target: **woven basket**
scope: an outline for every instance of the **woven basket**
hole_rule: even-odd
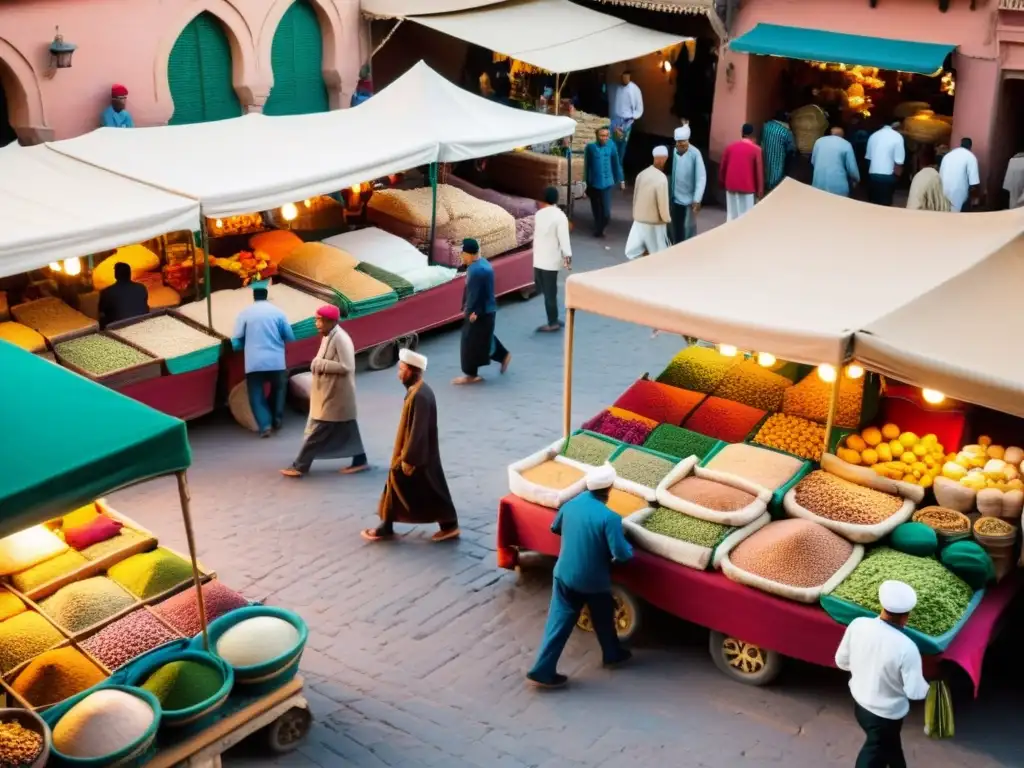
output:
[[[908,138],[921,144],[933,145],[949,143],[952,131],[952,125],[941,119],[928,111],[904,119],[902,125],[902,133]]]
[[[924,111],[931,110],[931,105],[926,102],[916,101],[909,101],[900,103],[896,106],[893,112],[893,118],[902,120]]]
[[[810,154],[816,141],[824,135],[828,127],[828,121],[825,113],[818,105],[810,104],[793,111],[790,115],[790,125],[799,151],[803,154]]]

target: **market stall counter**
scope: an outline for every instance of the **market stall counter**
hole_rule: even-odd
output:
[[[784,656],[822,666],[835,667],[834,656],[846,629],[817,605],[804,605],[735,583],[720,572],[695,570],[635,547],[633,560],[612,572],[617,586],[617,628],[622,636],[632,635],[639,624],[639,605],[633,595],[673,615],[711,630],[710,651],[714,662],[728,675],[748,684],[763,685],[773,680],[781,668]],[[925,656],[926,673],[933,677],[942,662],[950,662],[968,673],[976,694],[980,683],[985,651],[999,628],[999,620],[1023,584],[1019,574],[990,589],[950,646],[939,656]],[[499,501],[497,543],[499,564],[507,568],[517,567],[520,552],[532,552],[558,557],[561,539],[550,531],[556,511],[509,494]]]

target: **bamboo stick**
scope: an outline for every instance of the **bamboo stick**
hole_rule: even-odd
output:
[[[202,579],[196,553],[195,539],[190,510],[190,494],[186,471],[176,473],[181,510],[183,515],[193,575],[197,596],[199,616],[201,622],[204,649],[209,653],[210,649],[206,612],[202,592]]]

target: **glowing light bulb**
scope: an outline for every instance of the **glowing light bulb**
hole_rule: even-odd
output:
[[[63,268],[65,273],[71,276],[79,275],[82,270],[81,263],[78,258],[68,258],[63,263]]]
[[[854,379],[858,379],[863,376],[865,372],[862,366],[855,364],[851,364],[847,366],[846,371],[845,371],[847,378]]]
[[[818,365],[817,373],[821,380],[827,383],[835,382],[837,376],[837,372],[834,366],[826,364]]]
[[[49,269],[54,272],[62,272],[62,268],[60,262],[51,262],[48,266]]]
[[[291,221],[298,217],[298,210],[295,204],[291,203],[284,204],[280,210],[282,218],[286,221]]]
[[[360,184],[356,184],[351,187],[351,191],[352,195],[360,195],[361,193],[361,186]]]
[[[945,399],[945,395],[941,391],[925,388],[921,390],[923,398],[927,403],[937,405],[942,403]]]
[[[311,208],[312,201],[309,199],[307,199],[303,201],[304,207],[308,209]]]
[[[720,354],[726,357],[734,357],[738,354],[738,350],[735,346],[726,344],[720,344],[718,348]]]
[[[215,220],[215,228],[220,229],[223,227],[223,221],[219,218]]]
[[[764,352],[760,352],[757,357],[757,361],[761,366],[766,368],[774,366],[777,361],[776,357],[770,353]]]

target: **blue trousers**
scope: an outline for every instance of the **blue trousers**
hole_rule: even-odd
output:
[[[264,432],[272,428],[279,428],[283,421],[287,392],[287,371],[260,371],[246,374],[246,380],[249,403],[260,432]],[[266,393],[266,385],[269,384],[269,399]]]
[[[625,159],[632,128],[632,122],[630,125],[622,131],[622,138],[620,139],[616,138],[613,132],[613,141],[616,147],[619,159],[624,172],[625,168]]]
[[[550,607],[541,646],[535,663],[529,674],[536,679],[545,682],[551,681],[557,672],[557,663],[585,605],[589,607],[591,620],[602,650],[604,664],[610,664],[621,660],[624,651],[617,637],[614,620],[614,600],[610,592],[596,593],[584,593],[571,589],[556,577],[553,581]]]

